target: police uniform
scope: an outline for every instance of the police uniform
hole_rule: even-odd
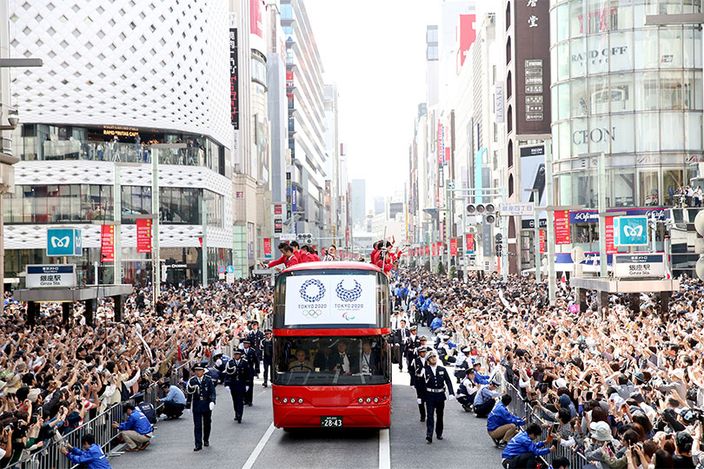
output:
[[[259,375],[260,369],[258,357],[256,352],[252,347],[246,348],[246,347],[242,349],[243,357],[248,363],[250,371],[247,383],[247,390],[244,399],[244,403],[249,406],[252,406],[253,400],[253,385],[254,377]],[[245,340],[243,344],[251,344],[250,340]]]
[[[251,346],[257,354],[259,360],[261,360],[261,346],[263,339],[264,341],[265,336],[263,332],[257,328],[252,330],[247,334],[246,339],[250,342]],[[258,326],[258,322],[254,321],[251,325],[257,324]]]
[[[272,380],[271,370],[273,362],[273,338],[266,338],[266,336],[262,341],[261,346],[263,362],[263,386],[267,387],[268,380]],[[265,332],[265,334],[272,331],[268,328]]]
[[[409,373],[411,373],[412,383],[416,391],[417,403],[420,415],[420,421],[425,422],[426,418],[425,395],[425,391],[422,380],[421,373],[425,365],[425,357],[416,356],[413,360],[409,369]],[[427,352],[427,347],[418,347],[418,353],[423,352]]]
[[[413,374],[411,370],[411,364],[414,358],[414,353],[417,348],[420,344],[419,336],[418,338],[417,334],[417,326],[410,326],[410,335],[406,339],[404,346],[405,357],[406,361],[407,368],[411,376],[411,385],[414,379]]]
[[[215,405],[216,397],[215,384],[209,375],[205,374],[200,379],[196,376],[191,377],[186,385],[186,391],[191,396],[192,404],[192,411],[194,422],[195,451],[200,451],[203,445],[209,446],[209,438],[211,429],[212,415],[212,409]],[[201,370],[205,370],[205,365],[202,363],[193,367],[194,371]]]
[[[418,378],[421,382],[425,392],[425,401],[427,410],[426,439],[428,443],[432,443],[433,430],[439,440],[443,440],[444,416],[444,406],[447,399],[447,392],[454,397],[454,392],[451,379],[445,367],[436,364],[434,371],[430,364],[426,363]],[[436,352],[430,352],[429,357],[433,355],[437,356]]]
[[[240,424],[242,420],[245,397],[250,375],[250,366],[246,359],[242,358],[242,351],[236,350],[233,354],[233,358],[228,361],[225,368],[225,386],[229,387],[230,393],[232,398],[235,415],[235,420]]]

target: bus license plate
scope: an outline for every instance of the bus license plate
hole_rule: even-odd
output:
[[[321,417],[321,427],[328,428],[342,428],[343,424],[342,423],[342,417],[341,417],[322,416],[324,417]]]

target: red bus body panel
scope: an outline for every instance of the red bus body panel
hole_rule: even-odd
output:
[[[391,383],[386,384],[365,386],[360,385],[352,386],[289,386],[273,385],[272,390],[274,425],[278,428],[321,428],[321,417],[331,416],[342,417],[342,428],[389,428],[391,421]],[[358,403],[359,398],[363,398],[363,404]],[[303,403],[299,405],[298,400],[303,398]],[[374,404],[374,398],[378,398],[379,402]],[[293,397],[295,404],[289,403]],[[367,398],[371,399],[370,403],[365,402]],[[288,402],[284,404],[285,398]]]
[[[332,329],[274,329],[273,332],[274,337],[292,336],[295,337],[307,337],[311,336],[316,337],[341,336],[371,336],[386,335],[391,333],[391,328],[361,329],[338,329]]]

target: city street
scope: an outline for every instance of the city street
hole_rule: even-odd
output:
[[[271,405],[270,388],[261,388],[261,381],[256,382],[257,390],[252,408],[246,408],[242,425],[234,423],[230,397],[222,387],[218,388],[218,404],[214,413],[211,446],[200,452],[193,452],[193,427],[190,413],[186,413],[180,420],[160,422],[152,443],[147,450],[137,453],[126,453],[111,459],[114,469],[128,469],[138,467],[154,469],[173,469],[179,467],[271,468],[282,464],[289,468],[402,468],[426,465],[449,468],[489,468],[500,467],[500,451],[494,448],[485,430],[485,421],[464,412],[456,402],[448,402],[445,414],[445,439],[428,446],[425,441],[425,425],[419,422],[414,390],[408,384],[408,373],[399,373],[395,366],[394,372],[392,428],[388,431],[366,430],[348,430],[338,433],[319,430],[304,430],[289,432],[274,428],[271,422]]]

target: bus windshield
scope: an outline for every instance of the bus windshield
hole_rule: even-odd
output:
[[[387,342],[385,336],[346,337],[281,337],[277,339],[274,354],[274,370],[273,383],[280,385],[297,385],[320,386],[385,384],[390,382],[389,369],[390,371]]]

